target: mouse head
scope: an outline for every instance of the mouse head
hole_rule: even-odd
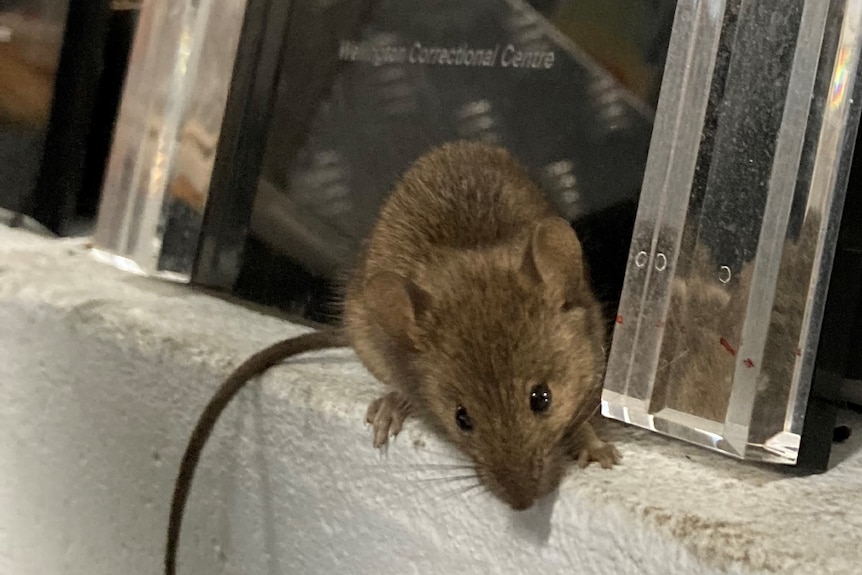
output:
[[[418,283],[387,273],[374,278],[379,304],[374,312],[383,330],[407,348],[420,404],[440,428],[473,461],[477,477],[484,486],[515,509],[524,509],[556,488],[572,455],[570,442],[573,430],[592,413],[600,388],[600,375],[604,365],[601,347],[605,335],[598,308],[587,281],[580,244],[568,222],[554,217],[539,221],[524,242],[504,253],[492,250],[463,253],[434,268]]]

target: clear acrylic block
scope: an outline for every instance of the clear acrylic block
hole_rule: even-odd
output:
[[[604,385],[602,414],[740,458],[796,465],[846,186],[845,184],[860,114],[853,95],[857,90],[862,27],[862,0],[704,0],[678,3],[657,114]]]
[[[244,18],[246,0],[151,0],[142,5],[109,162],[106,172],[94,242],[99,252],[113,263],[134,271],[185,281],[189,280],[197,253],[213,167]]]

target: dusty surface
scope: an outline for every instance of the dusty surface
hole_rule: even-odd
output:
[[[823,475],[804,477],[772,468],[743,464],[691,446],[606,422],[606,433],[614,436],[625,460],[616,469],[573,469],[555,499],[526,514],[513,514],[477,490],[460,493],[471,484],[446,468],[457,456],[431,432],[411,421],[383,458],[375,454],[363,417],[367,403],[381,391],[348,350],[313,354],[276,369],[246,390],[228,410],[204,456],[191,498],[180,556],[180,573],[761,573],[859,573],[862,555],[862,420],[850,421],[856,435],[835,450],[836,466]],[[304,329],[184,287],[130,275],[95,261],[79,241],[52,241],[0,227],[0,452],[0,573],[159,573],[170,490],[189,430],[219,378],[256,348]]]

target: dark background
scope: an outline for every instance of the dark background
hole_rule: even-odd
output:
[[[193,276],[198,284],[226,290],[255,302],[275,306],[314,321],[336,321],[339,280],[349,271],[381,202],[407,166],[430,147],[458,138],[486,140],[507,147],[525,164],[562,214],[570,219],[581,236],[598,293],[612,311],[619,297],[675,5],[673,1],[546,0],[520,3],[497,0],[414,2],[383,0],[293,4],[283,37],[261,27],[265,40],[256,57],[277,50],[277,64],[271,69],[238,68],[236,82],[248,86],[241,106],[229,111],[222,132],[222,150],[234,150],[217,160],[204,226],[204,246]],[[551,71],[404,65],[374,66],[366,63],[338,61],[338,46],[342,39],[383,44],[457,46],[463,43],[479,47],[511,43],[520,47],[554,49],[557,58]],[[281,8],[260,0],[250,8],[264,14]],[[219,254],[243,253],[240,265]],[[254,84],[262,76],[273,79],[269,84]]]

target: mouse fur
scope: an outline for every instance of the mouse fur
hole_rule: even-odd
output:
[[[570,224],[558,217],[520,163],[506,150],[480,143],[454,142],[429,151],[410,166],[383,206],[344,297],[344,332],[365,367],[392,390],[370,404],[366,419],[374,428],[374,446],[381,447],[400,430],[404,419],[415,412],[444,433],[473,462],[479,482],[514,509],[527,509],[539,498],[555,489],[572,459],[584,466],[593,460],[608,468],[620,460],[616,448],[598,439],[588,421],[598,407],[605,362],[606,325],[591,287],[580,243]],[[541,413],[531,409],[531,396],[536,389],[550,391],[550,405]],[[459,426],[459,413],[469,419],[471,430]]]

